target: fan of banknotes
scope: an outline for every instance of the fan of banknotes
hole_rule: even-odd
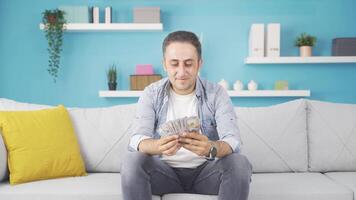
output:
[[[176,134],[180,134],[184,132],[199,131],[200,127],[200,125],[199,118],[195,116],[191,117],[187,117],[181,118],[175,120],[169,121],[159,126],[158,133],[162,136],[172,135]]]

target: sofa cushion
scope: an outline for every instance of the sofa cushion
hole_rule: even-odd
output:
[[[43,200],[76,200],[80,199],[87,200],[122,200],[121,183],[121,178],[119,173],[92,173],[85,177],[77,177],[54,179],[27,183],[14,186],[10,186],[7,182],[0,183],[0,199],[5,200],[26,200],[30,199]],[[153,200],[159,200],[160,196],[153,196]]]
[[[356,171],[356,105],[325,102],[310,100],[308,103],[308,117],[309,139],[309,159],[310,171],[318,171],[322,172],[335,171]]]
[[[345,187],[334,182],[324,175],[320,173],[270,173],[268,174],[253,174],[252,179],[250,191],[250,195],[249,200],[286,200],[284,199],[293,200],[349,200],[353,200],[353,192],[349,189]]]
[[[325,173],[325,175],[337,183],[338,183],[344,186],[353,190],[355,198],[356,196],[356,172],[327,172],[329,173]]]
[[[117,105],[116,106],[97,108],[68,108],[74,128],[77,135],[84,161],[88,172],[120,172],[122,159],[127,149],[130,137],[128,130],[135,115],[136,109],[136,104]],[[52,107],[47,105],[32,104],[19,102],[7,99],[0,99],[0,110],[35,110]],[[4,154],[3,149],[2,152]]]
[[[218,196],[216,195],[211,195],[193,194],[182,193],[179,193],[175,194],[167,194],[162,196],[162,200],[218,200]]]
[[[241,152],[247,156],[253,166],[253,172],[286,172],[295,171],[302,172],[307,170],[307,140],[306,117],[306,104],[304,99],[300,99],[268,107],[248,107],[250,108],[241,107],[235,108],[238,119],[238,123],[240,130],[241,137],[243,145]]]
[[[249,200],[325,200],[353,200],[353,192],[347,188],[334,182],[324,175],[317,173],[274,173],[262,174],[257,173],[252,175],[252,181],[250,185],[250,189]],[[195,199],[204,200],[218,200],[217,196],[211,195],[189,194],[167,194],[162,197],[162,200],[197,200]]]
[[[58,107],[33,111],[0,111],[0,128],[2,131],[3,139],[8,151],[8,164],[10,172],[10,183],[15,184],[38,180],[62,177],[86,175],[85,167],[80,151],[76,136],[68,112],[64,106],[60,105]]]

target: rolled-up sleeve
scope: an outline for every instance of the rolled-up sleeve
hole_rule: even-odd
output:
[[[136,150],[137,151],[139,150],[138,147],[140,143],[142,140],[151,138],[153,138],[145,135],[133,135],[130,140],[130,144],[129,144],[131,148]]]
[[[240,133],[237,122],[237,118],[231,99],[227,93],[226,90],[221,87],[218,87],[218,90],[216,94],[215,107],[215,118],[217,125],[217,130],[219,135],[220,141],[223,141],[230,145],[231,148],[233,152],[240,152],[242,145],[241,136],[240,138]]]
[[[151,89],[152,88],[146,87],[139,99],[136,112],[135,118],[132,125],[130,142],[129,145],[129,150],[131,151],[135,151],[139,150],[137,148],[139,144],[143,139],[152,138],[153,138],[153,134],[155,121],[155,114],[153,102],[153,97]]]

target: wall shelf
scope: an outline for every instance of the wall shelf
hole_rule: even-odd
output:
[[[100,23],[96,24],[92,23],[69,23],[64,25],[67,31],[77,32],[82,31],[162,31],[163,29],[163,24],[161,23],[109,23],[111,24]],[[42,31],[45,27],[45,25],[41,23],[40,28]]]
[[[247,57],[245,60],[245,64],[296,64],[317,63],[356,63],[356,56],[314,56],[310,57]]]
[[[249,90],[235,91],[229,90],[228,93],[230,97],[309,97],[311,94],[310,90],[265,90],[247,91]],[[144,91],[138,91],[122,90],[120,91],[99,91],[99,97],[113,98],[114,97],[139,97],[142,93]]]

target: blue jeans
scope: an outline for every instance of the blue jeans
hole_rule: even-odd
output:
[[[233,153],[223,158],[213,161],[208,161],[196,168],[173,168],[168,165],[155,156],[150,156],[140,152],[130,152],[127,155],[121,169],[122,181],[122,189],[124,200],[150,200],[152,195],[161,195],[169,193],[188,193],[201,194],[218,195],[218,200],[247,200],[249,192],[249,185],[251,181],[252,167],[250,163],[246,157],[237,153]]]

